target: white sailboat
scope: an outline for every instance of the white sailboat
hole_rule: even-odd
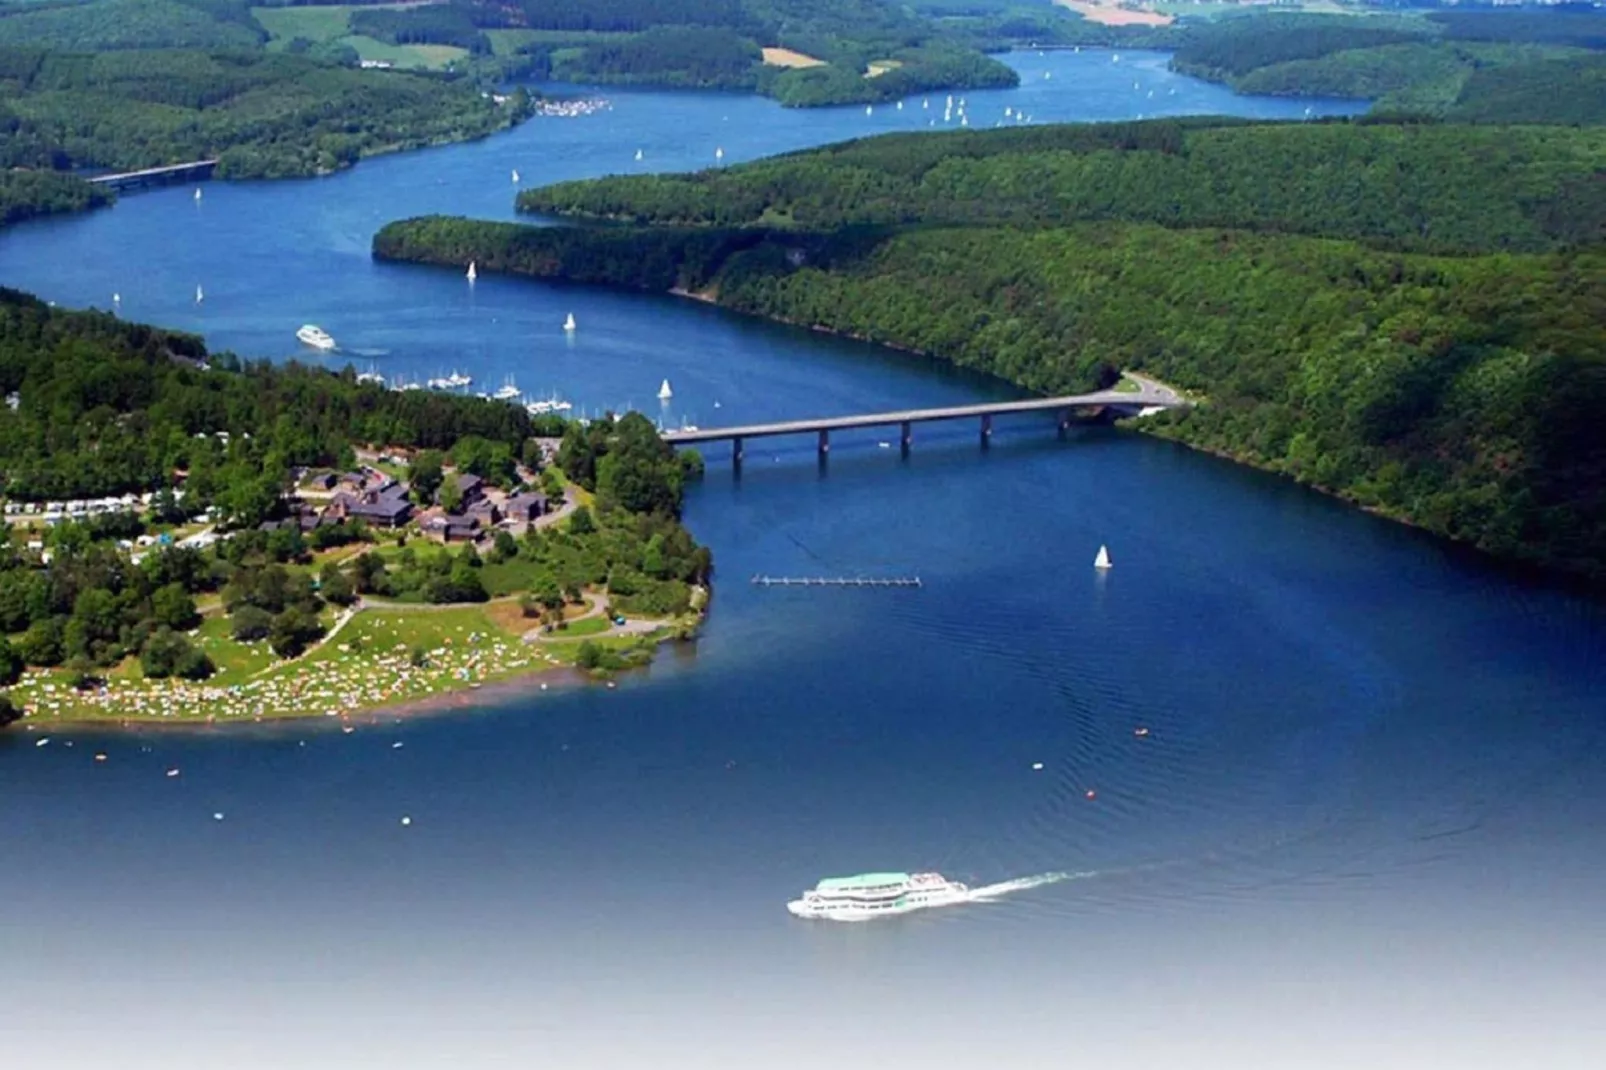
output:
[[[724,155],[722,147],[717,147],[715,154],[716,160],[722,160]]]
[[[518,184],[520,181],[520,175],[517,169],[513,169],[511,173],[511,179],[514,184]]]
[[[1107,570],[1113,566],[1106,546],[1102,544],[1095,559],[1094,566],[1096,569]]]
[[[663,380],[657,396],[662,401],[667,401],[673,397],[673,393],[668,378]]]
[[[568,315],[563,325],[563,329],[567,332],[572,332],[576,330],[577,326],[574,316],[571,311]]]
[[[466,278],[472,282],[477,278],[477,271],[475,262],[471,261],[471,262],[466,271]]]
[[[198,283],[195,293],[195,303],[201,303],[204,299],[204,293],[202,288]]]
[[[635,153],[635,160],[640,162],[643,158],[643,151],[638,148]]]
[[[873,105],[867,105],[864,113],[868,116],[873,115]]]
[[[203,195],[201,190],[198,186],[193,193],[194,200],[198,201],[202,200]]]

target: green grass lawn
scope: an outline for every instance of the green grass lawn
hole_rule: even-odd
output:
[[[349,19],[356,7],[344,5],[324,6],[270,7],[255,7],[251,9],[252,15],[271,36],[270,47],[280,46],[298,36],[316,43],[334,40],[350,34]]]
[[[469,55],[468,50],[456,46],[420,44],[416,45],[392,45],[364,35],[351,35],[340,38],[338,42],[351,46],[362,60],[393,63],[396,67],[442,70],[455,61],[466,59]]]

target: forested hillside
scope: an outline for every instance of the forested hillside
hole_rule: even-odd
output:
[[[390,224],[375,237],[375,256],[587,282],[697,293],[732,309],[918,350],[1045,392],[1082,390],[1118,369],[1145,370],[1205,396],[1195,411],[1145,420],[1143,427],[1310,483],[1373,509],[1498,554],[1604,580],[1606,573],[1606,336],[1606,216],[1600,131],[1343,123],[1258,125],[1181,122],[873,139],[699,175],[554,187],[526,198],[525,207],[574,207],[667,224],[534,227],[433,218]]]
[[[1393,247],[1436,251],[1541,250],[1606,239],[1606,206],[1599,192],[1606,163],[1606,131],[1365,122],[1262,124],[1196,119],[883,136],[690,175],[623,176],[549,186],[519,194],[519,209],[644,223],[822,228],[869,224],[1012,222],[1040,224],[1105,219],[1276,230],[1386,242]]]
[[[10,132],[0,145],[0,166],[65,170],[90,167],[136,168],[218,156],[223,177],[279,177],[322,173],[349,165],[364,155],[482,136],[516,123],[528,114],[528,102],[521,92],[501,105],[484,97],[470,84],[393,71],[360,71],[325,65],[303,57],[259,52],[213,53],[153,50],[83,54],[0,48],[0,128]]]
[[[105,313],[58,311],[27,295],[0,288],[0,396],[19,394],[18,408],[0,407],[0,483],[8,496],[22,499],[91,497],[167,487],[175,469],[188,469],[192,491],[249,517],[273,505],[290,465],[338,463],[354,443],[398,443],[445,449],[470,434],[519,450],[532,428],[529,416],[517,406],[432,392],[397,392],[356,383],[353,378],[298,365],[242,364],[228,354],[212,358],[198,337],[125,322]],[[228,445],[213,435],[228,432]]]
[[[64,2],[11,4],[0,6],[0,46],[25,46],[61,51],[93,51],[164,48],[234,49],[259,47],[268,37],[252,17],[246,0],[71,0]]]
[[[1378,112],[1445,116],[1483,122],[1606,123],[1606,94],[1592,91],[1590,77],[1606,44],[1606,12],[1559,8],[1540,11],[1445,11],[1426,16],[1378,15],[1365,16],[1270,13],[1191,25],[1180,31],[1172,66],[1187,73],[1224,82],[1242,93],[1372,99]],[[1543,109],[1543,103],[1563,82],[1570,62],[1584,79]],[[1495,78],[1499,90],[1491,93],[1489,79]]]

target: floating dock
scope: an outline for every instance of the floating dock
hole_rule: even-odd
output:
[[[839,587],[881,587],[918,588],[923,585],[919,577],[890,577],[882,578],[860,577],[799,577],[756,575],[751,580],[752,585],[763,586]]]

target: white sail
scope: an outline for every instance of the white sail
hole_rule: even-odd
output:
[[[1106,546],[1101,545],[1094,563],[1096,569],[1106,570],[1112,568],[1112,563]]]
[[[563,330],[573,332],[577,326],[576,321],[572,313],[569,313],[564,323]]]
[[[195,299],[196,303],[201,303],[204,299],[204,293],[201,286],[197,285],[195,293]]]
[[[466,273],[467,280],[474,281],[477,277],[477,271],[475,262],[471,261]]]
[[[715,155],[716,159],[722,159],[724,154],[722,147],[717,147]]]
[[[511,176],[512,182],[516,184],[520,182],[520,176],[517,169],[512,169]]]
[[[669,400],[673,395],[669,380],[664,379],[659,390],[657,395],[660,400]]]
[[[201,190],[198,186],[194,192],[194,199],[198,201],[202,200],[203,195]]]
[[[635,160],[640,161],[643,159],[643,151],[638,148],[635,154]]]

